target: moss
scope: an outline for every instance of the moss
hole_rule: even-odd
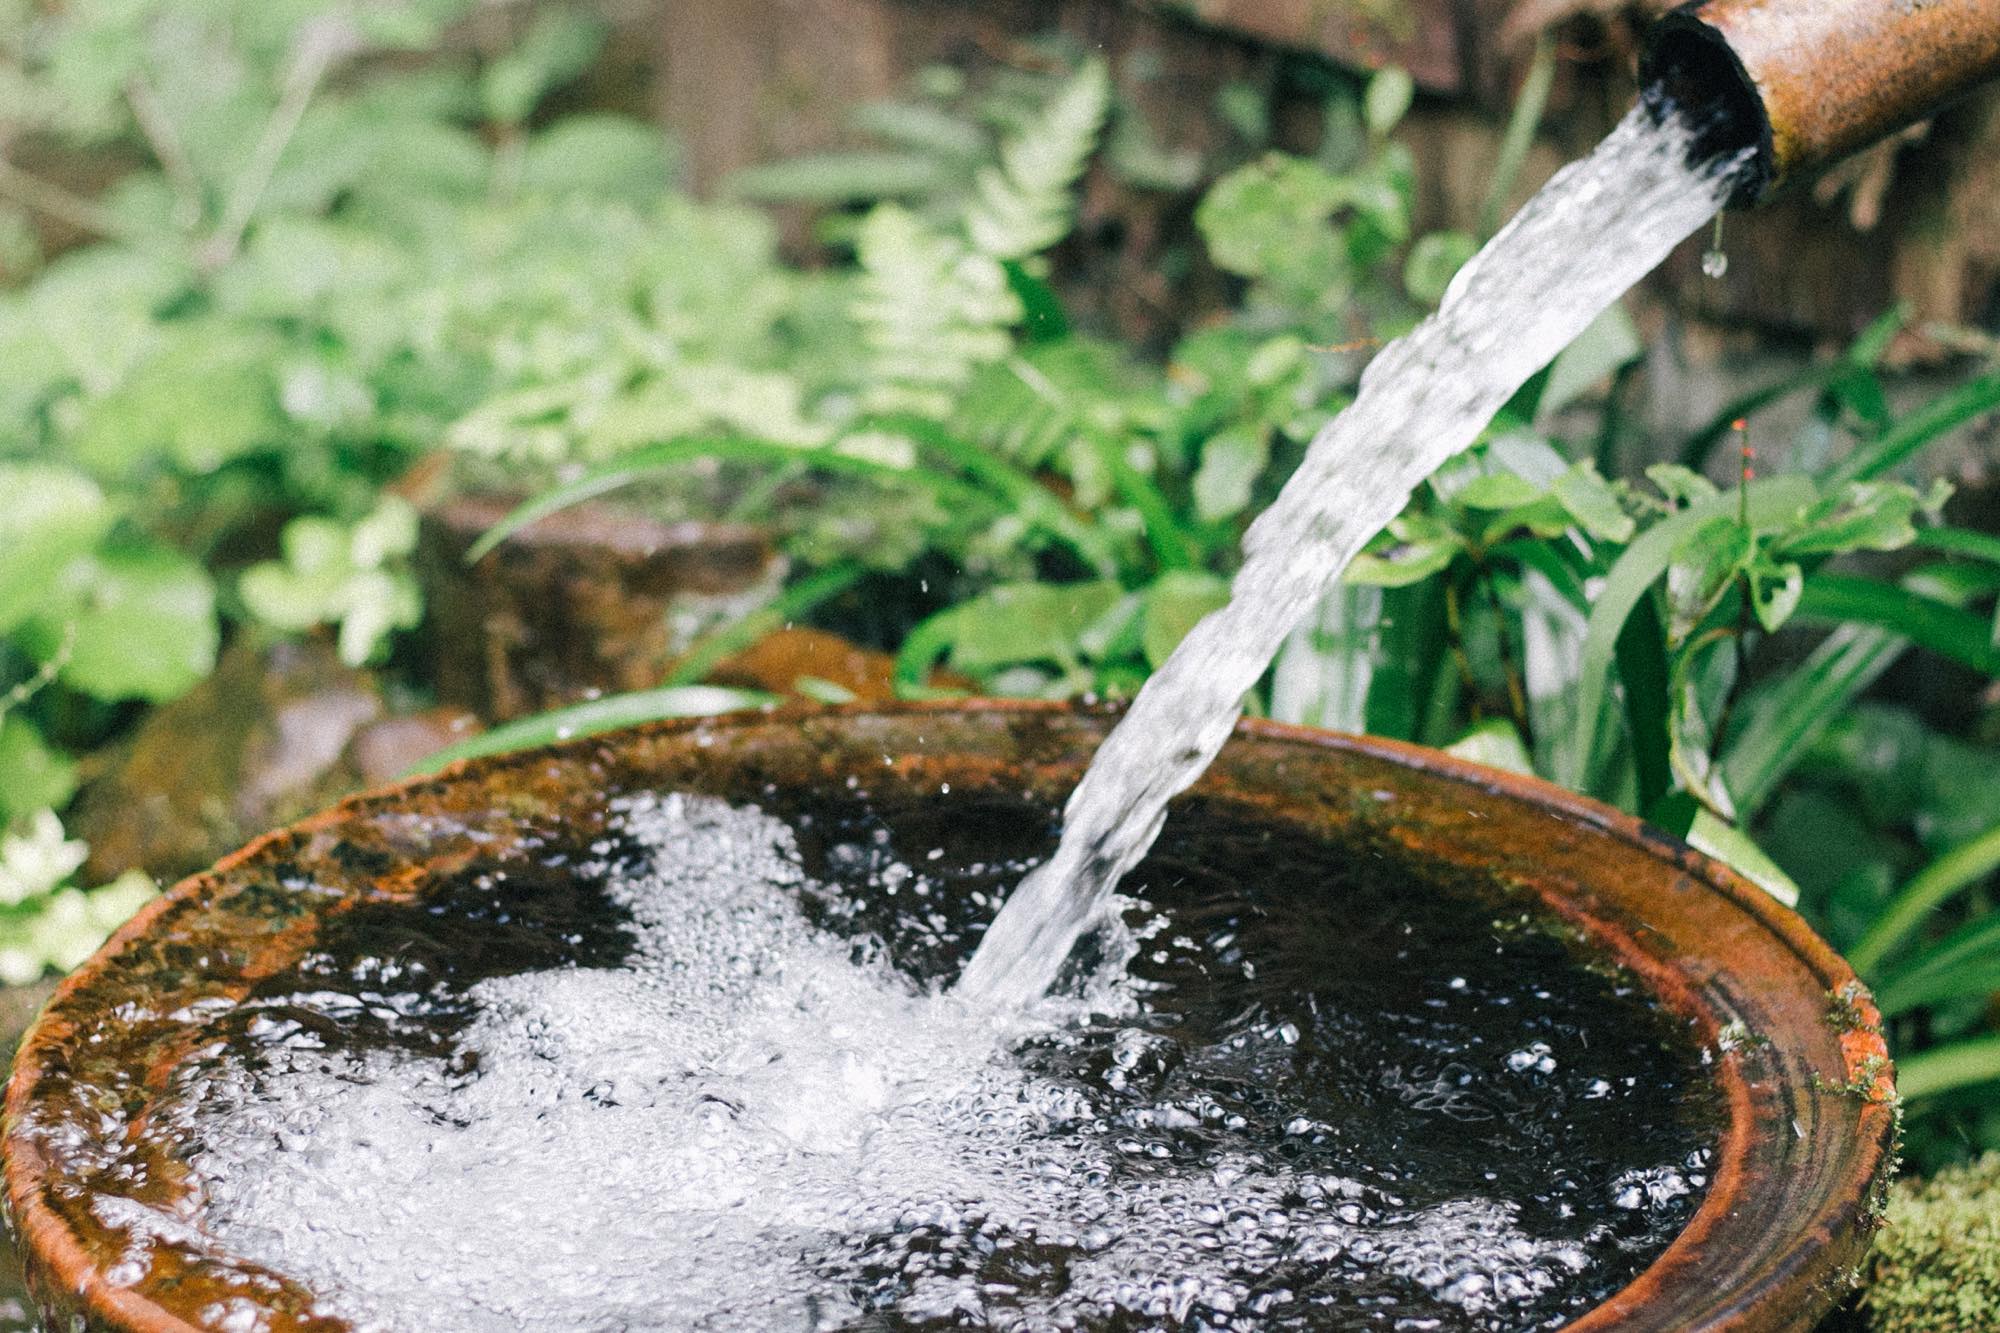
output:
[[[1888,1206],[1888,1218],[1869,1261],[1867,1286],[1860,1302],[1874,1333],[1959,1333],[1964,1330],[2000,1329],[2000,1153],[1991,1153],[1970,1166],[1948,1170],[1925,1182],[1905,1182],[1897,1187]]]

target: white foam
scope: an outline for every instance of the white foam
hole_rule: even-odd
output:
[[[917,987],[868,946],[815,929],[800,906],[811,894],[786,825],[753,810],[674,795],[626,803],[624,826],[654,854],[650,867],[611,885],[638,925],[635,964],[624,970],[559,969],[480,983],[462,1046],[478,1053],[475,1074],[404,1054],[335,1055],[310,1041],[266,1049],[278,1070],[225,1069],[205,1091],[193,1130],[207,1229],[217,1244],[305,1284],[329,1312],[367,1330],[826,1329],[857,1326],[871,1314],[1032,1330],[1086,1326],[1117,1311],[1211,1327],[1307,1319],[1302,1295],[1264,1279],[1280,1266],[1343,1260],[1477,1313],[1542,1294],[1589,1263],[1581,1248],[1525,1235],[1506,1203],[1467,1200],[1424,1211],[1250,1151],[1210,1160],[1157,1160],[1158,1131],[1221,1117],[1216,1104],[1092,1099],[1078,1086],[1033,1072],[1017,1053],[1025,1040],[1057,1041],[1082,1012],[1131,1004],[1115,991],[1001,1020]],[[1113,1043],[1113,1086],[1163,1038],[1132,1028]]]

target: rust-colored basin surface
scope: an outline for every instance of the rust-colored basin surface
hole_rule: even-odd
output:
[[[732,717],[664,724],[458,766],[442,775],[363,796],[260,840],[162,897],[65,982],[20,1049],[7,1095],[4,1133],[6,1205],[24,1246],[31,1288],[53,1329],[344,1329],[299,1281],[231,1254],[203,1229],[201,1192],[179,1148],[142,1132],[177,1071],[207,1055],[208,1020],[307,957],[332,923],[357,910],[417,901],[469,868],[535,864],[536,849],[605,829],[614,797],[671,790],[752,803],[785,791],[855,792],[939,806],[1001,798],[1059,805],[1114,719],[1107,713],[1028,704],[967,703]],[[1794,915],[1729,870],[1630,818],[1557,789],[1409,746],[1249,721],[1182,805],[1406,858],[1445,877],[1479,879],[1642,987],[1657,1006],[1710,1051],[1723,1115],[1706,1194],[1681,1232],[1635,1280],[1566,1326],[1578,1330],[1808,1329],[1844,1292],[1892,1159],[1893,1089],[1873,1006],[1846,966]]]

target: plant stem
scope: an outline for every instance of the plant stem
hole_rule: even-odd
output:
[[[20,168],[0,156],[0,195],[82,231],[120,242],[137,250],[169,255],[173,252],[156,237],[97,204]]]
[[[1516,653],[1505,610],[1490,572],[1482,566],[1477,577],[1496,618],[1497,648],[1505,678],[1509,707],[1515,727],[1525,747],[1532,755],[1534,748],[1534,730],[1528,703],[1520,657]]]
[[[136,122],[175,193],[177,204],[177,220],[184,229],[192,230],[199,225],[204,211],[202,186],[170,117],[150,83],[136,75],[127,82],[125,92]]]
[[[323,79],[336,62],[357,48],[360,39],[349,25],[330,19],[308,24],[302,32],[280,96],[249,159],[232,188],[219,224],[200,252],[201,267],[211,273],[227,265],[236,256],[249,223]]]

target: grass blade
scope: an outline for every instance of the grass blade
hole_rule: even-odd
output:
[[[834,451],[833,446],[806,449],[746,439],[681,439],[645,447],[591,469],[575,479],[524,502],[478,539],[466,553],[466,563],[476,562],[514,534],[549,515],[632,484],[662,475],[695,461],[713,460],[743,462],[768,466],[798,465],[895,484],[928,487],[947,505],[993,505],[993,499],[976,488],[930,469],[907,469]]]
[[[2000,823],[1944,853],[1911,880],[1885,908],[1861,940],[1848,953],[1850,963],[1865,976],[1873,973],[1886,956],[1921,925],[1929,914],[1959,891],[1977,884],[2000,868]]]
[[[1893,468],[1955,428],[2000,405],[2000,370],[1970,381],[1953,392],[1938,397],[1884,432],[1880,437],[1856,449],[1834,473],[1834,482],[1872,479]]]
[[[1886,1018],[1920,1007],[1959,997],[1984,999],[2000,989],[2000,914],[1988,914],[1966,924],[1942,942],[1927,947],[1919,959],[1874,986],[1877,1003]]]
[[[1617,640],[1615,660],[1624,695],[1624,707],[1632,744],[1636,773],[1637,809],[1650,811],[1671,787],[1670,683],[1664,630],[1655,606],[1644,603],[1629,616]]]
[[[1768,799],[1777,785],[1807,751],[1813,741],[1907,649],[1910,641],[1890,631],[1869,626],[1843,625],[1821,642],[1801,665],[1750,696],[1740,711],[1745,723],[1727,743],[1720,762],[1724,785],[1740,814],[1747,819]]]
[[[1908,638],[1915,644],[1989,676],[2000,676],[2000,651],[1993,643],[1989,620],[1945,601],[1895,585],[1852,575],[1819,574],[1806,581],[1795,615],[1798,619],[1874,625]]]
[[[1918,528],[1914,542],[1917,547],[1951,554],[1962,555],[2000,565],[2000,536],[1955,527],[1937,526]]]
[[[1897,1063],[1897,1086],[1904,1099],[1915,1101],[2000,1079],[2000,1036],[1951,1043],[1902,1058]]]
[[[663,719],[712,715],[767,706],[776,702],[775,697],[761,692],[705,686],[678,686],[609,696],[503,724],[430,755],[405,773],[404,777],[433,772],[459,760],[529,748]]]

